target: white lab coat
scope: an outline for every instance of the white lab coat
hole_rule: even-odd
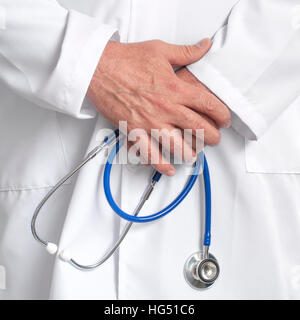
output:
[[[300,141],[300,106],[300,12],[298,0],[174,0],[170,1],[122,0],[60,0],[0,0],[0,280],[0,299],[48,299],[233,299],[300,298]],[[211,252],[218,258],[221,269],[220,278],[210,290],[197,291],[188,286],[183,277],[183,267],[188,256],[199,250],[203,222],[202,186],[198,182],[189,196],[174,212],[157,222],[134,226],[116,255],[95,271],[82,272],[50,255],[32,238],[30,224],[33,211],[45,193],[99,141],[99,129],[110,126],[102,116],[97,114],[85,96],[88,85],[107,41],[120,38],[124,43],[158,38],[176,44],[192,44],[207,36],[214,37],[214,46],[204,59],[188,67],[190,71],[228,105],[232,112],[234,127],[223,131],[220,146],[205,148],[211,171],[213,197],[212,240]],[[38,231],[42,238],[59,244],[60,249],[68,249],[80,263],[92,263],[104,254],[118,237],[125,224],[110,209],[103,194],[102,181],[103,166],[97,158],[85,167],[76,178],[63,186],[42,211],[37,223]],[[132,210],[148,181],[152,169],[128,164],[114,167],[112,181],[115,197],[124,210]],[[180,166],[175,177],[162,177],[144,212],[152,212],[167,204],[181,189],[187,178]]]

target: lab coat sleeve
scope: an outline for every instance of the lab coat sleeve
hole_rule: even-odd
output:
[[[72,10],[67,10],[53,0],[0,0],[0,81],[5,84],[14,92],[32,101],[38,106],[71,115],[78,118],[90,118],[96,115],[95,110],[85,97],[91,79],[107,42],[113,37],[117,37],[116,29],[94,18]]]
[[[189,70],[215,94],[228,105],[232,112],[232,125],[239,133],[251,140],[255,140],[265,133],[275,120],[300,94],[300,7],[299,0],[241,0],[232,10],[225,25],[215,34],[212,49],[202,60],[188,66]]]

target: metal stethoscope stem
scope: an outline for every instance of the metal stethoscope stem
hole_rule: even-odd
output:
[[[75,259],[71,258],[67,252],[63,251],[60,254],[60,258],[65,261],[70,263],[71,264],[75,267],[82,270],[91,270],[96,268],[100,266],[110,258],[115,252],[119,247],[129,231],[133,224],[133,222],[127,222],[121,235],[115,244],[105,256],[101,259],[95,263],[90,265],[85,265],[78,263]],[[151,181],[151,182],[145,191],[143,196],[138,205],[134,211],[134,216],[137,216],[143,207],[145,203],[149,198],[150,195],[156,183],[156,181]]]

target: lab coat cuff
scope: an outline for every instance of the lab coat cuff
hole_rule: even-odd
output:
[[[226,104],[231,111],[232,121],[232,126],[236,131],[249,140],[257,140],[267,129],[267,124],[262,115],[257,112],[252,104],[248,101],[246,97],[235,88],[220,72],[207,62],[199,61],[186,67],[196,77],[220,99]]]
[[[117,29],[109,25],[100,23],[99,20],[72,10],[69,13],[68,24],[66,29],[64,42],[62,46],[60,58],[53,74],[47,86],[50,93],[54,93],[56,97],[56,109],[61,112],[68,114],[77,118],[86,119],[95,117],[97,113],[96,110],[86,97],[86,93],[103,51],[106,45],[109,40],[117,40],[118,36]]]

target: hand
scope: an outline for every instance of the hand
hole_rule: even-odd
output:
[[[140,154],[143,159],[160,159],[155,163],[150,162],[161,174],[174,175],[175,171],[172,165],[164,159],[159,145],[151,143],[151,129],[166,129],[165,136],[175,128],[184,129],[204,129],[205,144],[216,145],[220,139],[220,133],[212,123],[202,116],[199,112],[206,114],[220,126],[228,126],[229,112],[225,105],[210,93],[179,79],[171,66],[181,66],[189,64],[198,60],[209,50],[211,43],[209,39],[205,39],[200,44],[192,46],[180,46],[168,44],[157,40],[131,44],[123,44],[116,42],[109,42],[103,53],[88,90],[88,96],[100,113],[113,123],[117,127],[119,121],[127,121],[128,131],[138,128],[146,129],[147,135],[140,138]],[[172,141],[171,152],[179,145],[190,149],[180,135],[169,137]]]
[[[190,84],[195,86],[201,90],[204,94],[203,98],[205,99],[205,96],[213,95],[213,93],[194,76],[186,67],[183,67],[176,72],[176,74],[179,78],[180,79]],[[222,122],[215,121],[207,115],[209,112],[206,115],[204,111],[198,113],[214,126],[217,128],[222,128],[220,127],[229,128],[231,125],[231,118],[230,113],[227,113],[228,117],[227,122],[222,123]],[[214,108],[214,106],[209,106],[209,100],[208,98],[208,103],[203,102],[207,107],[208,108]],[[223,109],[217,109],[213,111],[215,112],[223,112]]]

